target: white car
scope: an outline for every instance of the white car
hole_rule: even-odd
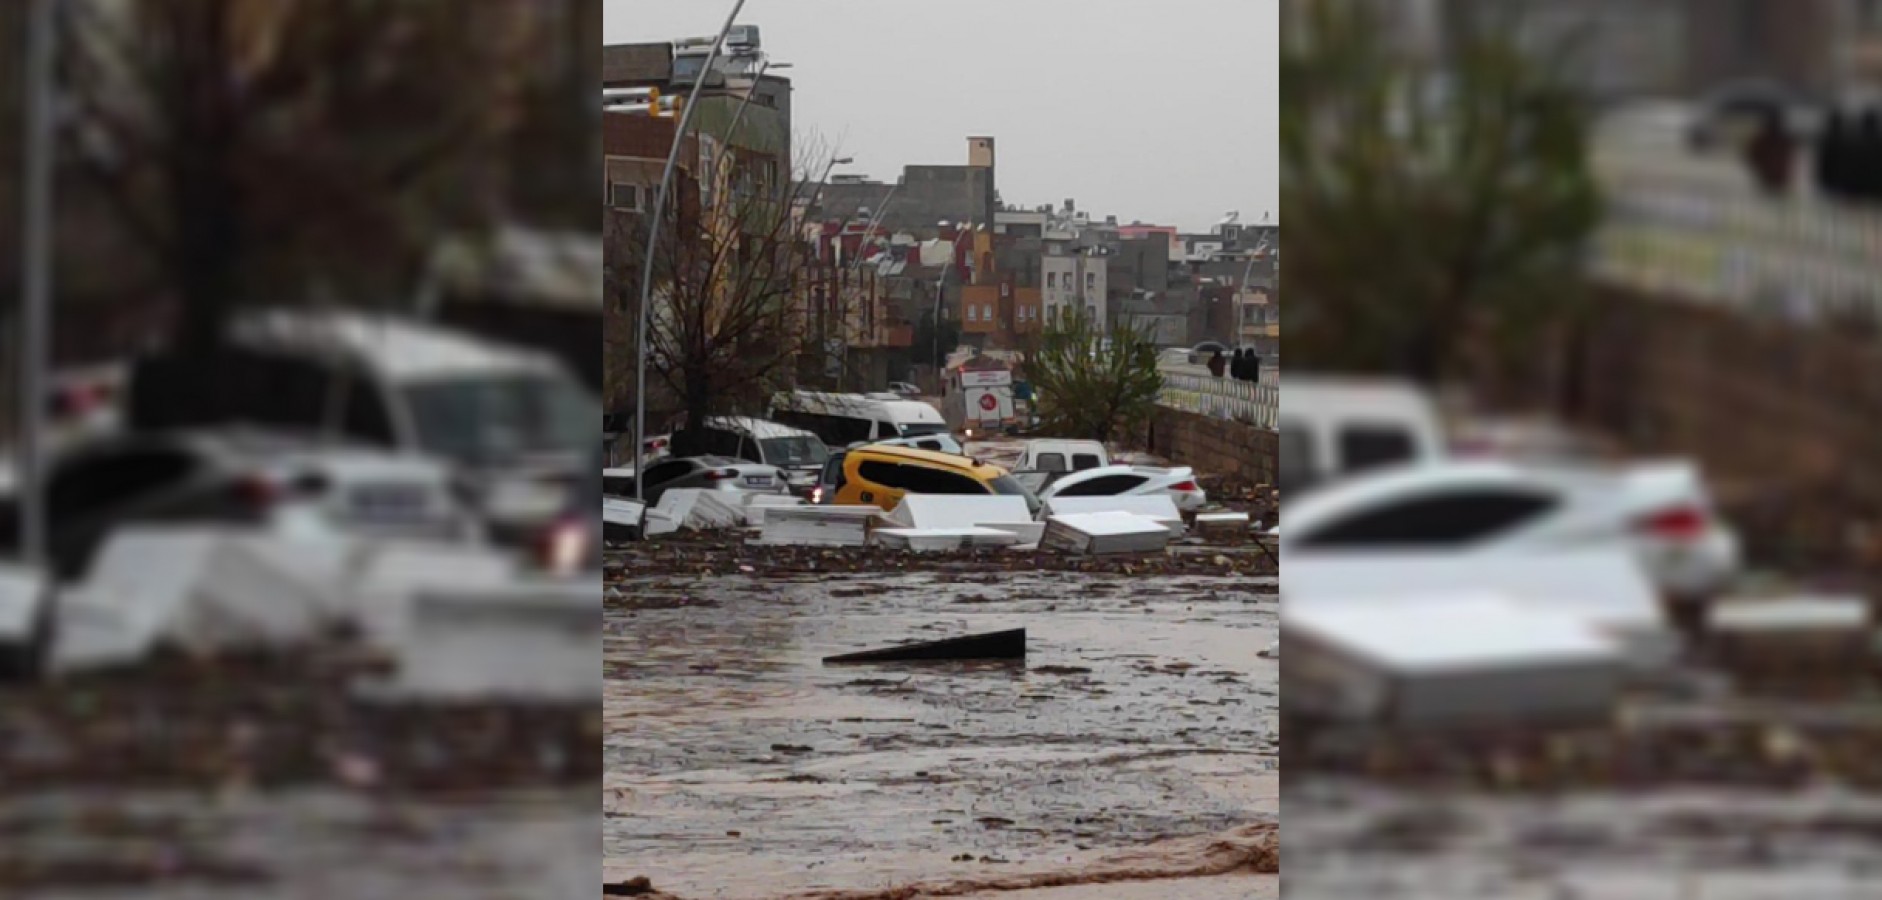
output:
[[[1505,462],[1461,462],[1394,468],[1329,485],[1296,501],[1283,512],[1280,548],[1288,557],[1387,552],[1490,554],[1613,547],[1630,551],[1658,588],[1676,597],[1702,596],[1717,591],[1738,574],[1741,565],[1739,539],[1717,516],[1695,467],[1684,463],[1649,464],[1609,469],[1526,466]]]
[[[1148,466],[1111,465],[1071,473],[1051,483],[1039,496],[1042,501],[1063,497],[1078,497],[1167,494],[1181,511],[1188,512],[1200,509],[1208,503],[1206,493],[1196,481],[1193,469],[1186,467],[1167,468]]]
[[[136,524],[211,524],[249,528],[286,539],[346,537],[369,542],[483,543],[487,533],[473,510],[459,498],[449,464],[429,458],[248,429],[222,428],[108,438],[75,447],[53,460],[47,482],[49,548],[56,575],[67,581],[83,577],[94,555],[120,527]],[[0,497],[0,510],[12,505]]]

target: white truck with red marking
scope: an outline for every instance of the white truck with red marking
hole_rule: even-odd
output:
[[[946,405],[949,423],[956,430],[970,437],[1003,432],[1020,423],[1014,408],[1012,372],[1004,369],[960,369],[950,375]]]

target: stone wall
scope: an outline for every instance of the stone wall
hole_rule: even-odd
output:
[[[1275,484],[1275,472],[1278,460],[1278,437],[1276,432],[1259,428],[1253,425],[1160,407],[1154,417],[1145,445],[1145,450],[1170,459],[1173,464],[1193,467],[1200,475],[1213,475],[1252,486]]]

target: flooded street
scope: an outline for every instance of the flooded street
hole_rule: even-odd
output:
[[[1290,857],[1287,879],[1292,896],[1332,900],[1359,896],[1411,900],[1598,897],[1621,900],[1854,900],[1882,895],[1882,799],[1831,786],[1786,792],[1668,787],[1644,792],[1580,791],[1553,797],[1500,797],[1483,793],[1398,791],[1341,780],[1291,777],[1287,787]]]
[[[1222,852],[1242,852],[1278,818],[1278,688],[1274,663],[1257,655],[1274,638],[1278,608],[1271,579],[1018,572],[994,576],[901,572],[895,574],[789,579],[725,576],[628,578],[607,609],[604,825],[605,860],[681,897],[750,898],[1071,871],[1109,864],[1142,878],[1230,872]],[[825,667],[824,655],[1020,626],[1030,631],[1027,662]],[[1229,878],[1185,896],[1260,897],[1254,878]]]
[[[0,691],[0,896],[68,899],[133,897],[280,900],[311,897],[402,898],[438,896],[483,900],[587,900],[598,886],[599,709],[589,704],[384,704],[359,700],[351,689],[362,663],[342,644],[290,654],[153,661],[135,669],[73,677]]]

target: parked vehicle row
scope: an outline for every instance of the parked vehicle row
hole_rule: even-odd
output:
[[[1399,382],[1293,378],[1282,388],[1280,482],[1289,503],[1282,515],[1281,547],[1290,557],[1311,558],[1373,552],[1446,552],[1493,555],[1541,550],[1613,548],[1628,552],[1662,591],[1673,597],[1702,597],[1726,587],[1742,568],[1739,538],[1719,516],[1696,468],[1686,463],[1604,464],[1588,449],[1549,431],[1505,426],[1468,434],[1459,457],[1447,446],[1435,404],[1418,388]]]
[[[1101,441],[1045,438],[1028,442],[1014,471],[970,457],[930,404],[885,395],[843,395],[798,391],[778,394],[772,402],[772,419],[726,416],[709,418],[695,433],[700,455],[664,458],[648,464],[642,498],[656,506],[666,492],[682,488],[798,495],[815,504],[875,505],[892,510],[908,493],[1024,496],[1036,513],[1051,496],[1094,496],[1165,493],[1183,510],[1200,509],[1208,502],[1191,469],[1114,465]],[[629,467],[604,472],[604,490],[611,496],[633,497],[636,473]],[[686,430],[684,419],[671,423],[676,433]]]
[[[511,550],[536,551],[563,524],[592,473],[598,402],[558,362],[549,357],[399,319],[358,313],[269,311],[248,315],[233,322],[227,347],[215,352],[156,351],[123,364],[84,370],[63,381],[52,412],[94,424],[55,444],[48,471],[50,549],[58,576],[75,578],[114,528],[134,522],[241,524],[290,538],[339,534],[371,540],[494,541]],[[16,543],[16,521],[1,516],[0,541]]]

